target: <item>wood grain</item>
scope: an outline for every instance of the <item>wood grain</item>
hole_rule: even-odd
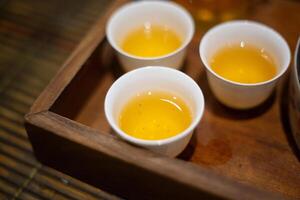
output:
[[[112,0],[89,0],[85,1],[71,0],[60,1],[60,0],[45,1],[23,0],[0,0],[0,199],[90,199],[111,199],[119,199],[114,196],[59,172],[51,168],[42,165],[35,159],[23,124],[24,116],[36,98],[44,88],[65,60],[81,40],[94,23],[101,15]],[[49,180],[47,184],[43,184],[44,179]]]
[[[68,84],[71,80],[73,76],[77,73],[80,68],[91,54],[105,35],[105,23],[112,12],[114,10],[118,7],[126,2],[126,0],[120,0],[113,2],[107,10],[105,14],[100,17],[95,23],[90,30],[73,51],[72,53],[64,63],[53,80],[59,81],[64,86]],[[49,107],[53,104],[57,97],[62,91],[65,87],[59,87],[53,82],[49,84],[43,94],[38,97],[39,99],[33,104],[31,108],[30,113],[38,113],[51,108]],[[47,92],[49,90],[52,92]],[[39,110],[42,108],[44,110]],[[71,67],[67,66],[73,66]]]
[[[291,146],[288,133],[286,129],[284,116],[286,111],[282,106],[282,100],[284,99],[285,83],[283,79],[276,91],[265,103],[254,109],[246,111],[240,111],[232,110],[220,104],[212,94],[208,86],[203,65],[200,61],[198,53],[198,44],[204,32],[198,31],[195,36],[189,48],[187,58],[182,70],[193,78],[203,90],[206,102],[206,106],[203,120],[196,130],[192,141],[183,153],[176,159],[167,158],[127,144],[114,136],[104,117],[103,103],[106,92],[115,79],[119,77],[123,72],[107,43],[103,41],[81,68],[81,64],[89,54],[79,55],[81,51],[75,52],[71,58],[36,102],[31,112],[27,117],[27,129],[37,157],[41,161],[66,173],[92,184],[125,197],[136,198],[143,194],[145,198],[182,197],[237,198],[249,199],[300,198],[300,163]],[[300,30],[300,17],[296,14],[300,7],[299,3],[292,1],[274,1],[258,5],[253,11],[249,13],[248,18],[263,22],[279,31],[287,40],[293,50]],[[89,52],[93,51],[95,46],[80,46]],[[288,24],[282,17],[282,12],[289,21]],[[46,137],[47,143],[41,143]],[[156,185],[158,181],[164,186]],[[83,167],[79,163],[86,163]],[[59,148],[54,150],[53,145]]]
[[[210,199],[221,198],[229,198],[233,199],[241,196],[245,199],[280,199],[278,195],[268,193],[234,181],[216,174],[211,171],[177,159],[168,158],[130,145],[111,135],[101,133],[83,125],[70,120],[48,111],[33,115],[29,115],[27,120],[35,126],[28,124],[26,128],[38,159],[49,166],[53,166],[64,172],[103,189],[107,191],[113,192],[123,197],[137,199],[142,197],[145,199],[165,199],[184,198],[193,199],[201,197]],[[161,184],[155,186],[156,181]],[[93,163],[83,165],[80,163]],[[57,150],[52,149],[54,145]],[[47,142],[41,143],[46,140]]]

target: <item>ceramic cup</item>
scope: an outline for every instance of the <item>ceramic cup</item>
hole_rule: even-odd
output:
[[[294,63],[291,71],[290,78],[289,88],[288,107],[289,119],[291,130],[293,134],[295,141],[299,151],[300,153],[300,38],[299,36],[297,45],[294,56]]]
[[[204,110],[204,98],[201,90],[194,80],[187,75],[177,70],[165,67],[153,66],[141,68],[132,71],[125,74],[115,81],[108,91],[105,100],[105,105],[104,105],[106,117],[110,125],[119,137],[131,143],[151,150],[158,153],[173,157],[182,152],[190,140],[193,132],[202,117]],[[118,118],[122,109],[126,103],[138,93],[148,91],[165,91],[176,95],[184,100],[191,111],[192,115],[192,121],[189,127],[181,133],[169,138],[158,140],[146,140],[133,137],[127,134],[121,130],[118,124]]]
[[[127,72],[138,67],[156,65],[165,66],[178,69],[183,63],[185,57],[186,49],[192,38],[194,33],[194,23],[192,18],[186,10],[180,6],[172,2],[154,1],[140,1],[136,2],[132,2],[125,5],[113,13],[108,22],[106,28],[106,35],[110,45],[114,48],[117,53],[117,56],[121,64]],[[171,53],[157,57],[141,57],[129,54],[122,50],[120,46],[124,38],[131,31],[139,27],[149,24],[153,24],[167,27],[175,31],[179,35],[182,40],[182,43],[180,47]]]
[[[251,21],[231,21],[216,26],[211,29],[205,34],[200,43],[199,51],[201,59],[206,69],[209,85],[212,91],[218,100],[227,106],[238,109],[248,109],[256,106],[267,100],[279,79],[288,68],[290,61],[290,51],[287,43],[281,35],[271,28],[259,23]],[[252,84],[246,84],[234,82],[226,79],[214,72],[211,68],[209,62],[213,55],[220,49],[230,44],[240,44],[242,41],[258,48],[262,48],[272,56],[275,62],[277,68],[277,72],[276,76],[269,80],[263,82]]]

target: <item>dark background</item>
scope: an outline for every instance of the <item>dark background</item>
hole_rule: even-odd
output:
[[[30,106],[54,75],[97,18],[101,17],[111,0],[0,0],[0,199],[114,199],[118,198],[81,182],[47,167],[41,164],[35,159],[23,125],[25,113],[29,111]],[[290,28],[282,34],[287,40],[293,52],[299,28],[290,24],[293,20],[284,18],[288,14],[294,18],[300,13],[299,6],[300,0],[257,0],[255,4],[247,14],[251,17],[251,11],[263,21],[270,21],[275,29],[284,30],[284,25]],[[281,12],[288,9],[291,13]],[[278,16],[274,20],[271,16]]]
[[[29,109],[35,99],[47,84],[70,53],[96,19],[100,17],[111,0],[86,0],[82,1],[70,0],[13,0],[9,1],[0,0],[0,199],[24,199],[28,200],[41,199],[117,199],[115,197],[63,174],[42,165],[35,159],[23,125],[24,115]]]

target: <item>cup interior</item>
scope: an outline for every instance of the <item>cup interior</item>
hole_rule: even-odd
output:
[[[190,110],[192,114],[192,121],[190,127],[187,129],[192,129],[198,124],[200,119],[202,116],[204,108],[204,99],[200,88],[191,78],[180,71],[164,67],[145,67],[129,72],[121,77],[112,85],[107,94],[105,101],[105,111],[109,122],[114,129],[118,132],[122,132],[118,126],[118,118],[120,113],[122,109],[129,100],[139,93],[143,92],[154,91],[164,91],[176,95],[185,101]]]
[[[114,48],[126,55],[128,54],[120,49],[120,45],[128,33],[136,28],[150,24],[160,25],[171,29],[175,31],[182,40],[181,47],[186,46],[192,38],[194,31],[194,26],[193,21],[191,17],[188,12],[184,10],[181,6],[171,2],[149,1],[142,1],[140,2],[134,2],[127,4],[116,11],[112,16],[109,21],[107,25],[107,36],[109,41]]]
[[[246,45],[250,45],[260,49],[264,49],[273,59],[276,65],[277,69],[277,75],[272,79],[268,81],[270,81],[275,79],[285,72],[290,62],[290,51],[288,45],[281,35],[274,30],[262,24],[256,22],[246,21],[234,21],[230,22],[224,23],[215,27],[208,31],[202,39],[199,50],[201,58],[206,67],[214,74],[218,76],[216,73],[211,70],[210,65],[210,61],[212,57],[217,51],[226,46],[234,44],[239,44],[243,41]]]

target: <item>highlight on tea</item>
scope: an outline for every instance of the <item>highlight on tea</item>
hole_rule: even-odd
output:
[[[121,48],[126,52],[133,55],[143,57],[156,57],[165,55],[170,53],[174,51],[179,48],[182,42],[180,37],[171,29],[166,26],[156,25],[149,23],[145,23],[144,25],[138,28],[133,30],[126,36],[121,44]]]
[[[263,49],[258,48],[245,43],[244,41],[239,44],[229,45],[217,51],[210,61],[210,64],[213,71],[224,78],[232,81],[241,83],[252,84],[266,81],[272,79],[276,75],[277,69],[274,61],[270,55]]]
[[[139,139],[154,140],[158,140],[168,138],[176,135],[183,131],[190,125],[192,118],[191,113],[188,107],[184,101],[180,98],[171,94],[166,92],[156,91],[151,91],[147,92],[138,94],[127,103],[123,108],[120,114],[119,119],[119,125],[122,130],[129,135]]]

